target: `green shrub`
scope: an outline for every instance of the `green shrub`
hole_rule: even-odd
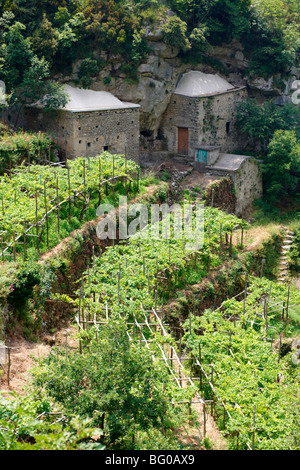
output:
[[[45,159],[53,161],[57,161],[57,153],[59,149],[58,140],[53,136],[42,133],[32,133],[19,131],[13,134],[6,132],[0,135],[0,174],[3,174],[4,170],[17,166],[23,162],[38,163]]]
[[[103,62],[100,66],[100,62],[95,59],[89,58],[86,58],[81,62],[78,73],[78,78],[83,88],[89,88],[92,84],[93,82],[92,77],[94,77],[99,73],[101,66],[105,64]]]

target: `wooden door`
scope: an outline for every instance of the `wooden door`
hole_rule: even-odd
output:
[[[189,145],[188,139],[189,137],[189,133],[188,128],[183,128],[179,127],[178,130],[178,152],[179,154],[188,155]]]

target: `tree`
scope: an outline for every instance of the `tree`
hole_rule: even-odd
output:
[[[265,154],[269,143],[275,131],[279,129],[286,130],[291,130],[295,128],[296,132],[299,133],[299,127],[298,123],[299,119],[299,110],[296,106],[290,105],[278,106],[272,101],[265,101],[262,105],[258,105],[255,99],[249,99],[238,104],[236,114],[236,125],[240,131],[252,139],[254,145],[259,142],[261,152]]]
[[[6,15],[4,26],[4,32],[1,39],[2,47],[0,50],[2,61],[2,67],[0,70],[0,78],[5,82],[7,90],[10,91],[22,81],[24,73],[31,63],[33,55],[29,41],[24,36],[25,26],[18,22],[10,24],[13,19],[13,16],[8,18]]]
[[[192,48],[196,50],[201,51],[206,49],[209,47],[206,36],[210,35],[209,34],[208,29],[205,25],[198,25],[198,27],[193,29],[189,37],[190,43]]]
[[[51,64],[54,56],[58,48],[58,35],[57,31],[53,28],[51,23],[44,13],[42,21],[38,29],[34,33],[31,39],[31,43],[33,52],[39,57],[44,58]]]
[[[55,355],[51,354],[34,372],[34,383],[36,390],[44,389],[49,397],[62,405],[66,411],[75,413],[82,417],[91,419],[91,425],[103,428],[105,437],[104,444],[118,448],[129,448],[133,446],[135,433],[139,430],[146,430],[153,426],[159,429],[165,419],[166,404],[163,395],[162,388],[156,385],[168,382],[168,376],[158,363],[152,362],[151,357],[147,350],[135,344],[130,343],[126,333],[126,325],[120,320],[115,320],[102,327],[100,337],[95,340],[93,331],[83,332],[82,341],[86,343],[88,349],[82,354],[76,352],[70,353],[66,361],[64,351]]]
[[[7,103],[12,112],[16,115],[15,125],[17,126],[20,111],[22,106],[32,104],[38,101],[43,100],[45,110],[55,109],[65,105],[68,98],[64,92],[64,87],[57,83],[50,82],[50,64],[43,56],[39,58],[33,51],[31,45],[29,38],[25,38],[26,28],[23,24],[14,21],[14,16],[6,16],[3,22],[4,28],[4,32],[1,38],[0,61],[2,58],[2,66],[0,69],[0,79],[5,82],[7,92],[9,96]]]
[[[166,22],[163,26],[162,30],[164,41],[168,44],[173,47],[177,47],[184,51],[190,49],[190,44],[186,34],[187,32],[187,26],[186,22],[181,20],[178,16],[171,16]]]
[[[169,3],[173,11],[177,13],[180,17],[180,18],[185,20],[190,28],[198,27],[199,23],[205,20],[211,12],[212,8],[219,0],[201,0],[203,1],[195,0],[169,0]]]
[[[268,146],[268,152],[263,162],[263,172],[265,192],[268,198],[272,201],[288,194],[293,194],[299,181],[300,165],[300,144],[294,131],[276,130],[274,135]]]
[[[98,61],[95,59],[87,58],[82,61],[79,68],[78,74],[78,78],[83,88],[89,88],[93,82],[92,77],[94,77],[98,74],[100,69]]]

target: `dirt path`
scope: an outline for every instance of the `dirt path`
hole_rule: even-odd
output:
[[[31,375],[31,370],[38,362],[49,354],[53,346],[65,346],[66,342],[66,332],[68,332],[68,349],[75,349],[77,346],[77,342],[74,336],[76,330],[74,326],[70,324],[68,324],[52,335],[44,335],[38,343],[26,340],[20,334],[16,334],[10,339],[6,341],[6,345],[12,348],[11,353],[10,382],[8,386],[7,376],[1,369],[0,384],[0,390],[3,391],[10,392],[14,391],[21,395],[26,394]],[[7,363],[5,367],[7,371]]]

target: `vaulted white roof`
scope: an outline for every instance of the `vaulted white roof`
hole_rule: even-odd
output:
[[[220,93],[236,89],[236,87],[228,82],[224,79],[217,75],[213,74],[206,74],[202,72],[196,71],[192,71],[183,75],[178,84],[175,91],[175,94],[185,95],[186,96],[193,97],[209,95]]]
[[[140,106],[132,103],[127,103],[123,102],[117,98],[109,92],[103,91],[96,91],[88,89],[75,88],[69,85],[65,85],[65,91],[69,97],[69,101],[63,109],[70,111],[76,112],[89,111],[104,110],[113,109],[120,109],[138,107]]]

